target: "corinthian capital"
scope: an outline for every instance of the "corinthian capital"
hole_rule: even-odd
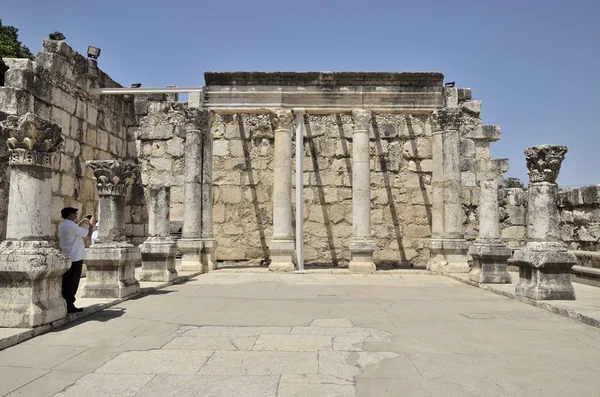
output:
[[[369,130],[370,122],[371,124],[372,112],[369,110],[361,109],[352,110],[352,116],[354,123],[354,130]]]
[[[7,140],[7,144],[10,154],[9,165],[23,165],[47,167],[51,167],[51,154],[56,151],[63,142],[61,127],[56,124],[38,117],[31,113],[28,113],[22,116],[8,116],[8,118],[0,123],[0,129],[4,134],[9,136]]]
[[[138,165],[114,160],[92,160],[85,163],[91,167],[94,173],[94,177],[97,182],[98,195],[124,195],[126,187],[130,180],[134,177],[138,170]]]
[[[273,111],[273,115],[272,120],[274,129],[281,129],[292,130],[292,125],[293,119],[294,119],[292,111],[287,109],[280,109]]]
[[[460,109],[456,108],[441,108],[434,111],[432,115],[434,124],[435,131],[458,130],[459,126],[461,113]]]
[[[538,145],[525,149],[524,151],[526,158],[526,165],[529,171],[530,182],[544,182],[555,183],[559,173],[562,162],[568,150],[567,146],[559,145]]]

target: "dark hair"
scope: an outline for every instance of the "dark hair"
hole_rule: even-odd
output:
[[[71,207],[66,207],[61,210],[61,215],[63,219],[67,219],[70,215],[75,214],[78,212],[78,209]]]

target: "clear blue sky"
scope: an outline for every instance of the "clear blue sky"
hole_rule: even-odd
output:
[[[88,44],[103,48],[98,64],[123,86],[138,81],[147,87],[173,84],[181,86],[203,85],[203,71],[438,71],[444,73],[447,81],[457,81],[457,86],[472,88],[474,99],[481,99],[483,123],[501,125],[503,138],[492,146],[492,157],[509,157],[511,167],[507,175],[527,181],[523,149],[536,144],[552,143],[568,145],[569,150],[558,181],[563,186],[600,183],[600,62],[600,0],[542,0],[366,1],[289,1],[115,0],[94,1],[84,0],[0,0],[0,16],[4,24],[18,27],[21,41],[35,53],[41,49],[41,39],[54,30],[63,32],[74,49],[85,54]]]

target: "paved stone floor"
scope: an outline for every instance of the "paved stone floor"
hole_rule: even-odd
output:
[[[288,275],[228,273],[210,273],[123,303],[0,352],[0,396],[131,396],[314,397],[341,396],[600,396],[600,380],[597,375],[600,364],[600,329],[549,312],[488,291],[481,290],[446,277],[430,275],[386,274],[369,276],[326,274]]]

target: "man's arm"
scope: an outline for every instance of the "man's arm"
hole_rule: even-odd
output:
[[[89,219],[85,218],[80,221],[76,230],[76,234],[80,235],[82,237],[86,237],[90,236],[93,232],[94,225],[95,221],[95,219],[93,216]]]

